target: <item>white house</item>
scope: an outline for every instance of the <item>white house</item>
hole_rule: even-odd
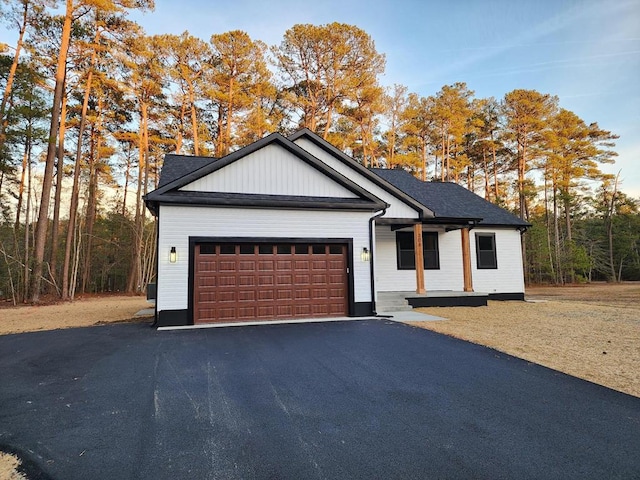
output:
[[[306,128],[287,138],[275,133],[220,159],[171,155],[166,156],[158,188],[145,197],[146,205],[158,219],[156,322],[161,326],[321,317],[368,316],[375,314],[381,292],[396,292],[414,305],[486,304],[486,298],[523,299],[524,293],[520,234],[529,224],[454,183],[424,183],[402,170],[367,169]]]

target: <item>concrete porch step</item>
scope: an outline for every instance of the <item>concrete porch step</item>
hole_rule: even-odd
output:
[[[376,306],[376,313],[397,312],[406,312],[414,310],[410,305],[382,305],[378,303]]]
[[[405,296],[402,292],[378,292],[376,306],[376,311],[380,313],[389,312],[411,311],[412,309]]]

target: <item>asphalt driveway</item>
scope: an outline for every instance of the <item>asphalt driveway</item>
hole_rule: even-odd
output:
[[[640,399],[617,392],[478,346],[420,329],[380,320],[159,332],[137,323],[16,335],[0,337],[0,448],[17,451],[45,474],[41,478],[65,479],[347,479],[526,478],[565,479],[640,478]]]

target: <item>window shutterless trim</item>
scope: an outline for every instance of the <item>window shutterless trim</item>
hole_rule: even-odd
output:
[[[478,269],[497,269],[497,251],[495,237],[495,233],[477,233],[476,231],[475,236],[477,268]],[[492,247],[491,249],[480,249],[480,239],[484,237],[491,239]],[[491,254],[490,262],[487,262],[487,256]]]
[[[396,248],[397,270],[415,270],[415,247],[413,237],[413,232],[396,232]],[[423,264],[425,270],[436,270],[440,269],[439,258],[439,239],[438,232],[423,232]],[[403,265],[401,261],[401,253],[409,253],[410,252],[412,261],[410,265]],[[428,250],[424,248],[428,243],[426,238],[433,238],[435,249]],[[435,262],[432,264],[427,264],[428,258],[427,253],[430,253],[432,257],[435,251]],[[401,242],[408,242],[409,240],[411,244],[411,248],[401,248]]]

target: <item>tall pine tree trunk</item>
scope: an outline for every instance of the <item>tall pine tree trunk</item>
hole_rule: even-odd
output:
[[[197,157],[199,154],[199,142],[198,125],[196,108],[195,103],[195,95],[194,88],[191,82],[189,84],[189,92],[190,110],[192,126],[192,131],[194,147],[194,153]]]
[[[0,104],[0,151],[2,151],[6,140],[6,130],[9,120],[7,113],[7,106],[9,98],[11,94],[13,83],[19,62],[20,55],[23,43],[25,33],[28,22],[29,1],[25,1],[23,4],[22,22],[20,26],[18,39],[15,50],[14,56],[6,82],[2,100]]]
[[[143,190],[146,194],[146,188],[145,184],[147,177],[148,168],[146,164],[148,160],[147,104],[143,101],[141,103],[141,117],[139,137],[138,187],[137,191],[136,204],[134,242],[134,248],[127,285],[127,292],[139,291],[141,278],[141,253],[144,225],[144,216],[142,200]]]
[[[58,128],[64,83],[66,74],[66,60],[70,41],[73,6],[73,0],[66,0],[66,12],[63,25],[60,49],[56,71],[54,96],[47,152],[38,220],[36,226],[34,252],[34,266],[31,287],[31,302],[39,302],[41,281],[48,226],[48,214],[54,166],[56,154],[56,146],[58,138]]]
[[[26,173],[27,171],[27,160],[28,158],[26,148],[23,154],[23,159],[22,164],[21,175],[19,185],[17,204],[16,211],[16,216],[15,223],[14,227],[16,231],[19,229],[20,224],[20,220],[24,193]]]
[[[485,200],[489,201],[490,199],[489,175],[488,166],[486,155],[486,150],[483,146],[483,162],[484,180]]]
[[[80,178],[82,154],[82,146],[90,95],[92,87],[93,68],[96,58],[95,48],[92,53],[89,69],[86,81],[78,133],[78,139],[76,149],[76,155],[74,167],[74,173],[70,207],[69,219],[66,237],[65,250],[62,279],[62,298],[66,299],[70,297],[70,288],[69,271],[71,267],[71,252],[76,225],[79,200]],[[97,39],[98,34],[96,34],[96,43]]]
[[[575,271],[573,266],[572,235],[571,208],[571,203],[568,188],[563,190],[563,205],[565,217],[566,240],[565,244],[566,254],[570,261],[569,267],[567,272],[569,283],[575,283],[576,277]]]
[[[546,233],[547,245],[549,260],[549,265],[552,279],[555,279],[555,269],[554,264],[552,244],[551,237],[551,219],[549,213],[548,185],[548,174],[547,167],[545,167],[544,180],[544,196],[545,218]]]
[[[53,280],[57,287],[58,278],[57,271],[57,262],[59,238],[59,232],[61,197],[63,186],[63,175],[64,157],[65,153],[64,144],[66,128],[67,98],[65,94],[62,101],[61,115],[59,131],[59,144],[56,169],[56,186],[54,200],[54,212],[52,229],[51,252],[50,260],[51,270],[53,276]]]
[[[30,266],[31,262],[30,257],[30,246],[31,212],[31,193],[32,173],[31,150],[32,145],[31,130],[29,126],[27,137],[25,143],[25,154],[27,169],[27,183],[25,217],[24,248],[24,279],[23,298],[26,302],[30,283]]]
[[[92,127],[91,136],[91,151],[89,157],[89,182],[87,196],[86,224],[84,265],[82,271],[81,292],[86,294],[91,275],[91,260],[93,241],[93,230],[95,222],[97,205],[97,190],[98,176],[96,166],[98,161],[99,141],[96,137],[99,137],[98,128]]]
[[[123,197],[123,201],[121,215],[124,217],[126,214],[127,195],[129,186],[129,182],[131,163],[131,144],[129,141],[127,144],[127,152],[125,172],[125,179]]]

